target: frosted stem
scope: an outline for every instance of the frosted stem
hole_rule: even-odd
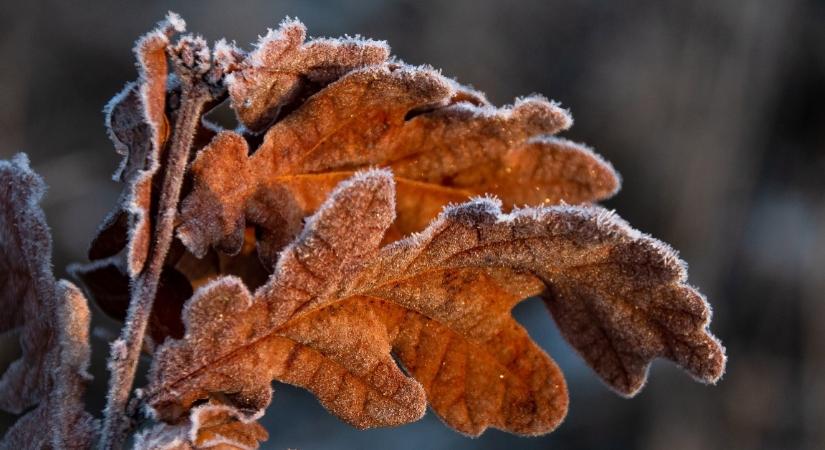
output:
[[[113,343],[109,363],[111,375],[99,450],[111,450],[120,448],[130,425],[125,412],[134,380],[139,357],[165,259],[171,244],[181,189],[192,143],[205,104],[216,97],[209,84],[190,74],[182,74],[182,101],[167,154],[154,233],[154,241],[151,247],[148,262],[132,286],[130,304],[125,324],[119,339]],[[177,67],[179,73],[187,70]]]

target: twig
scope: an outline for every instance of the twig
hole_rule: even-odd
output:
[[[212,77],[208,82],[206,76],[210,66],[208,47],[203,40],[185,35],[171,52],[175,71],[180,79],[182,92],[180,108],[166,157],[154,235],[154,242],[150,249],[148,263],[137,277],[131,288],[131,297],[126,322],[119,339],[113,342],[109,365],[111,376],[102,432],[99,446],[101,450],[119,449],[130,427],[130,420],[124,413],[128,402],[144,337],[158,287],[159,279],[172,241],[180,194],[195,132],[206,104],[221,96],[223,91]]]

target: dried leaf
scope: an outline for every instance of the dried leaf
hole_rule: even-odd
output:
[[[296,21],[286,21],[278,31],[270,33],[249,56],[221,40],[214,45],[213,66],[222,66],[233,104],[241,116],[253,113],[238,103],[242,95],[267,100],[254,113],[266,115],[278,109],[286,119],[271,128],[254,158],[248,158],[247,136],[224,131],[203,151],[187,177],[194,177],[201,187],[186,202],[179,234],[200,259],[206,257],[211,244],[220,251],[199,261],[186,251],[167,257],[165,272],[181,270],[196,287],[224,274],[239,274],[251,288],[262,284],[283,249],[300,230],[303,218],[314,212],[336,185],[353,174],[353,169],[395,161],[398,170],[410,172],[407,178],[398,178],[398,220],[384,237],[387,243],[424,228],[443,206],[488,191],[496,192],[509,203],[595,200],[613,192],[619,183],[611,167],[582,146],[535,134],[552,133],[569,125],[568,113],[539,98],[524,99],[511,109],[496,110],[480,93],[433,72],[392,63],[365,69],[357,68],[386,61],[388,49],[384,43],[355,39],[304,41],[305,27]],[[161,95],[161,47],[168,46],[171,34],[184,28],[181,20],[172,14],[136,45],[142,78],[113,99],[106,111],[112,141],[125,158],[117,177],[128,184],[119,206],[104,222],[88,253],[98,263],[94,270],[117,271],[106,262],[128,247],[126,266],[132,280],[144,263],[154,219],[146,214],[157,209],[165,161],[157,161],[179,112],[181,90],[176,78],[167,84],[164,100]],[[125,316],[128,283],[119,276],[106,281],[108,291],[86,290],[115,319]],[[160,311],[152,314],[150,333],[155,344],[179,326],[178,317],[158,317]],[[219,131],[202,120],[193,149],[198,149]],[[294,146],[307,154],[306,166],[293,162],[291,169],[282,161]],[[295,141],[311,122],[324,125],[312,142]],[[179,290],[167,310],[176,311],[187,289]],[[382,138],[383,115],[391,116],[392,132]],[[137,180],[145,180],[142,199],[135,204]],[[258,228],[250,250],[236,255],[242,246]],[[260,166],[249,181],[238,175],[249,172],[246,166]],[[347,109],[350,104],[370,116],[360,125],[362,117]],[[283,165],[278,175],[268,174],[265,165]],[[429,167],[429,173],[414,173],[417,165]],[[362,153],[359,140],[374,151]],[[340,152],[336,143],[349,142]],[[409,159],[411,150],[423,154]],[[339,122],[348,124],[338,132]],[[321,91],[307,101],[306,96]]]
[[[227,275],[239,276],[247,287],[254,288],[263,285],[269,276],[269,272],[262,266],[255,250],[254,230],[247,228],[245,235],[245,243],[239,255],[231,256],[222,253],[210,252],[204,259],[198,259],[186,251],[179,245],[172,250],[160,278],[155,302],[148,326],[148,333],[144,347],[146,351],[150,352],[168,337],[181,338],[184,330],[181,315],[183,304],[193,295],[193,290],[217,278]],[[122,322],[126,318],[130,296],[130,278],[125,269],[123,259],[117,256],[82,264],[73,264],[68,267],[68,272],[77,280],[87,293],[109,317]]]
[[[504,216],[497,201],[484,199],[446,210],[425,233],[389,247],[362,277],[379,288],[376,293],[413,309],[428,308],[417,304],[436,301],[437,306],[450,308],[447,316],[466,321],[470,330],[489,324],[490,320],[481,316],[496,307],[478,300],[497,295],[487,293],[516,286],[534,286],[529,290],[509,297],[508,306],[528,296],[542,294],[566,337],[608,385],[624,395],[633,395],[642,387],[651,360],[658,357],[672,360],[701,382],[712,383],[722,375],[725,363],[724,349],[707,329],[711,312],[704,298],[686,283],[686,270],[674,251],[661,242],[640,233],[612,213],[597,207],[571,207],[527,208]],[[495,277],[488,273],[492,287],[472,275],[464,282],[467,271],[476,272],[479,268],[496,269]],[[617,363],[623,376],[636,382],[629,383],[617,375]],[[431,285],[444,289],[432,293],[425,286]],[[514,275],[529,276],[530,280],[520,280]],[[473,309],[461,309],[471,304]]]
[[[511,107],[499,109],[486,105],[454,100],[472,95],[432,70],[389,64],[352,71],[322,90],[269,129],[260,147],[251,155],[246,139],[233,132],[221,132],[198,156],[191,168],[194,179],[193,192],[183,201],[178,236],[194,255],[203,256],[211,246],[230,254],[238,251],[247,222],[261,228],[258,252],[270,268],[277,254],[300,230],[301,220],[317,209],[337,183],[351,176],[355,170],[372,166],[392,167],[398,184],[397,220],[388,236],[390,241],[424,228],[444,205],[488,192],[498,194],[508,206],[527,203],[589,202],[607,197],[618,189],[618,178],[610,165],[584,147],[568,141],[546,137],[571,125],[567,112],[539,97],[524,98]]]
[[[33,406],[37,406],[17,421],[0,442],[1,448],[82,448],[90,445],[96,431],[96,423],[83,409],[84,384],[90,379],[87,369],[90,351],[88,342],[89,312],[85,299],[76,287],[66,281],[56,282],[51,270],[51,236],[39,203],[46,189],[42,179],[31,171],[26,156],[20,153],[10,162],[0,160],[0,304],[5,312],[0,323],[0,333],[17,332],[22,350],[22,356],[8,367],[0,379],[0,408],[18,415]]]
[[[623,396],[633,396],[644,386],[651,359],[661,357],[672,360],[700,382],[714,382],[722,375],[725,365],[724,350],[717,339],[706,331],[711,315],[705,297],[685,283],[687,276],[683,263],[677,259],[675,252],[658,241],[643,238],[642,242],[617,244],[611,251],[613,258],[605,262],[568,270],[563,281],[557,280],[543,297],[563,335],[608,385]],[[582,288],[586,281],[604,278],[607,272],[611,279],[609,285],[594,283]],[[627,224],[612,219],[617,229],[631,230]]]
[[[162,423],[137,435],[134,450],[191,450],[206,449],[229,450],[253,450],[259,448],[259,442],[268,440],[268,433],[256,420],[263,412],[249,416],[230,406],[211,400],[209,403],[195,407],[190,411],[188,420],[178,425],[171,425]]]
[[[379,321],[368,321],[355,328],[334,327],[346,333],[338,343],[330,338],[318,344],[349,348],[338,356],[326,354],[313,347],[311,342],[297,341],[271,334],[271,328],[283,323],[310,297],[322,298],[340,287],[368,256],[376,251],[384,231],[393,219],[391,176],[383,173],[376,176],[367,175],[356,177],[337,199],[311,219],[301,238],[284,252],[278,264],[278,272],[293,273],[302,280],[280,277],[261,287],[258,292],[269,292],[256,302],[240,280],[230,277],[220,279],[198,290],[183,313],[188,332],[182,341],[167,341],[156,355],[152,386],[163,386],[190,373],[217,356],[225,357],[259,340],[255,347],[263,347],[262,351],[238,353],[238,358],[265,358],[251,362],[257,368],[250,378],[236,380],[220,376],[231,385],[218,386],[214,391],[234,393],[237,402],[249,409],[262,409],[269,401],[269,384],[274,377],[288,377],[287,381],[313,389],[325,404],[351,423],[361,426],[394,425],[417,419],[424,413],[424,393],[419,384],[402,374],[390,357],[388,337],[382,335]],[[190,406],[202,392],[175,387],[181,394],[179,402],[176,394],[170,397],[168,391],[153,403],[172,403],[164,413],[167,417],[181,411],[175,405]],[[361,352],[363,361],[352,361],[351,355],[358,352],[361,344],[385,351]],[[379,385],[372,384],[371,371],[381,366]],[[301,368],[312,364],[318,371],[286,370],[294,364]],[[222,369],[247,369],[251,366],[229,364]],[[318,382],[329,377],[341,382],[334,385]],[[352,402],[371,403],[363,412]],[[191,346],[192,342],[208,343],[210,350],[205,352],[206,346]],[[274,296],[280,298],[280,302],[262,300]],[[394,389],[386,390],[387,379],[393,383]],[[302,279],[312,272],[312,279]],[[314,331],[323,335],[322,328]]]
[[[284,250],[268,283],[251,294],[238,278],[222,278],[198,290],[184,309],[185,337],[167,342],[159,349],[152,369],[148,401],[164,420],[175,420],[197,401],[219,391],[229,394],[235,407],[257,410],[269,403],[269,382],[275,379],[309,388],[330,411],[357,427],[396,425],[417,419],[423,414],[424,391],[436,413],[451,427],[475,436],[490,426],[521,434],[540,434],[552,430],[564,417],[567,407],[566,387],[558,367],[529,337],[510,315],[511,308],[524,298],[543,293],[560,323],[572,322],[554,306],[562,292],[582,298],[603,314],[590,316],[586,326],[603,329],[621,358],[632,358],[646,367],[655,356],[673,359],[702,381],[713,382],[720,376],[724,365],[723,349],[707,331],[707,304],[684,281],[684,269],[675,254],[662,244],[635,231],[607,211],[594,207],[557,207],[524,209],[505,216],[495,200],[480,199],[445,210],[424,232],[378,250],[383,234],[393,221],[393,180],[389,171],[365,172],[342,184],[309,221],[297,240]],[[624,388],[600,360],[585,359],[615,387]],[[391,350],[415,380],[405,377],[390,355]]]
[[[170,143],[162,149],[158,146],[157,157],[163,149],[163,163],[157,177],[146,178],[144,204],[149,206],[143,210],[144,216],[152,215],[151,227],[131,226],[127,267],[132,279],[129,306],[121,337],[112,344],[109,365],[111,374],[103,424],[101,448],[117,448],[129,432],[130,424],[125,414],[137,368],[138,359],[153,312],[158,310],[154,305],[169,253],[173,246],[178,206],[185,183],[187,166],[192,154],[204,112],[225,97],[226,91],[223,83],[224,71],[232,69],[236,55],[225,48],[210,51],[204,39],[193,35],[184,35],[172,46],[167,41],[157,42],[156,47],[162,47],[164,78],[166,74],[166,52],[172,62],[180,92]],[[165,84],[161,93],[165,104],[168,97]],[[147,233],[140,232],[145,228]]]
[[[291,103],[305,98],[355,68],[383,63],[389,56],[389,48],[385,42],[357,38],[335,39],[315,39],[305,44],[306,27],[297,20],[288,19],[281,23],[279,29],[270,31],[257,42],[257,48],[242,61],[239,69],[227,76],[226,81],[233,108],[242,122],[252,131],[262,131],[277,118],[282,109]]]
[[[153,197],[153,181],[161,166],[161,152],[170,133],[169,121],[166,115],[167,81],[168,72],[167,51],[170,35],[184,30],[185,24],[177,15],[171,13],[155,29],[137,41],[134,51],[138,61],[139,77],[137,82],[127,84],[123,91],[116,95],[105,108],[107,129],[117,151],[125,157],[114,178],[127,184],[116,209],[103,223],[97,236],[91,245],[89,254],[91,259],[98,259],[114,255],[128,243],[127,269],[133,275],[141,271],[148,255],[152,232],[151,205]]]
[[[69,267],[69,271],[96,302],[107,315],[121,322],[125,320],[129,304],[129,296],[130,280],[121,258],[113,257],[86,264],[75,264]],[[183,334],[183,324],[181,320],[181,313],[184,302],[192,296],[193,289],[188,279],[174,268],[165,267],[160,277],[156,299],[149,325],[146,349],[150,351],[170,336],[180,338]]]

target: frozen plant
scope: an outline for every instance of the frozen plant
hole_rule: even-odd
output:
[[[725,351],[707,329],[711,313],[703,296],[686,283],[686,267],[670,247],[630,227],[612,212],[592,204],[616,193],[620,180],[610,165],[586,147],[554,136],[573,124],[569,112],[539,96],[524,97],[505,107],[495,107],[481,94],[427,67],[412,67],[391,56],[387,43],[357,38],[306,40],[304,25],[289,19],[265,35],[249,53],[221,40],[210,48],[202,38],[184,33],[185,23],[173,13],[135,44],[139,76],[115,96],[105,110],[109,136],[124,160],[114,176],[125,189],[90,246],[89,262],[69,269],[102,311],[125,322],[120,335],[111,345],[109,394],[100,419],[85,411],[82,392],[87,379],[89,310],[83,294],[68,281],[55,281],[50,267],[51,240],[39,202],[45,188],[22,154],[0,165],[0,299],[5,310],[0,332],[18,334],[23,355],[0,378],[0,407],[22,416],[4,438],[2,448],[121,448],[129,438],[137,449],[257,448],[268,434],[257,421],[271,402],[273,379],[310,390],[331,413],[358,428],[402,425],[422,418],[428,404],[447,426],[473,437],[492,427],[522,435],[544,435],[559,425],[568,410],[567,386],[558,366],[511,316],[512,306],[529,297],[541,297],[562,334],[603,381],[621,395],[632,396],[642,388],[652,359],[669,358],[700,382],[715,383],[724,372]],[[227,101],[240,122],[235,130],[223,129],[204,116]],[[152,359],[148,385],[137,389],[133,385],[141,352]]]

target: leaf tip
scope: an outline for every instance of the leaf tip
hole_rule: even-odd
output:
[[[165,23],[173,30],[179,33],[186,32],[186,23],[184,19],[178,14],[172,11],[168,11],[165,17]]]

